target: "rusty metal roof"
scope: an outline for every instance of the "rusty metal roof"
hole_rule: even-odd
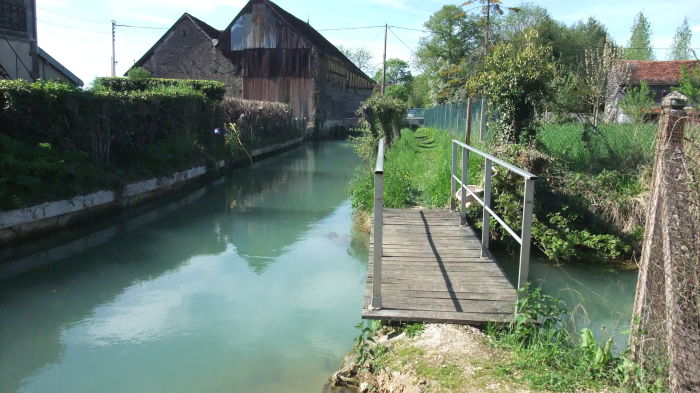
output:
[[[633,85],[638,85],[642,80],[651,85],[678,85],[681,77],[681,67],[685,66],[688,70],[689,68],[700,66],[700,62],[695,60],[669,61],[651,61],[629,60],[623,60],[629,66],[630,72],[630,76],[629,83]]]

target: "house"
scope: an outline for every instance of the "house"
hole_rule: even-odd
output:
[[[306,118],[309,123],[321,130],[327,130],[335,126],[346,126],[355,120],[355,111],[361,102],[372,94],[375,82],[357,67],[332,44],[312,27],[268,0],[250,0],[222,32],[185,13],[135,65],[149,70],[153,76],[219,80],[227,86],[227,95],[246,99],[289,103],[295,116]]]
[[[0,0],[0,79],[23,79],[32,81],[39,79],[64,81],[81,87],[84,83],[76,76],[38,46],[37,37],[36,5],[35,0]]]
[[[619,60],[613,66],[608,78],[608,87],[605,108],[605,122],[625,122],[626,117],[619,108],[619,104],[624,98],[628,89],[640,86],[642,81],[646,82],[652,92],[655,106],[660,107],[663,97],[672,92],[674,88],[678,87],[681,76],[681,67],[689,68],[700,66],[700,62],[692,60],[672,61],[651,61],[629,60]]]

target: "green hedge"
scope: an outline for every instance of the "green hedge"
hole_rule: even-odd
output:
[[[218,101],[223,100],[226,90],[223,83],[216,81],[155,78],[138,78],[116,77],[103,77],[95,79],[94,88],[96,90],[104,89],[119,92],[143,91],[161,88],[173,87],[188,88],[203,93],[208,99]]]
[[[216,141],[213,130],[224,123],[219,103],[208,100],[202,93],[181,89],[165,89],[149,91],[115,92],[101,90],[85,91],[61,83],[46,81],[32,83],[17,80],[13,81],[0,81],[0,118],[1,132],[17,140],[33,146],[44,142],[62,150],[86,152],[92,163],[103,165],[115,165],[121,168],[140,167],[145,158],[152,156],[154,146],[178,138],[193,139],[204,148],[214,148]],[[189,155],[196,154],[195,148],[191,146]]]

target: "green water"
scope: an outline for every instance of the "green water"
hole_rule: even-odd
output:
[[[360,318],[367,259],[366,238],[352,230],[351,208],[347,196],[348,183],[359,160],[348,145],[337,141],[307,145],[233,173],[229,178],[162,207],[105,228],[96,228],[89,235],[15,262],[0,263],[0,392],[16,392],[319,392],[352,346]]]

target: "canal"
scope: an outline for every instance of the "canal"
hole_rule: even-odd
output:
[[[0,262],[0,392],[108,393],[113,392],[238,392],[321,392],[330,375],[340,366],[344,355],[352,348],[360,318],[368,255],[368,236],[353,229],[352,211],[347,192],[354,170],[361,163],[347,142],[316,142],[254,164],[202,188],[107,224],[84,227],[81,234],[59,241],[41,252],[18,254],[14,261]],[[532,280],[540,280],[546,292],[565,300],[573,312],[575,329],[591,325],[599,336],[612,336],[624,347],[633,299],[637,273],[586,264],[559,266],[534,257],[530,272]],[[517,259],[499,254],[504,270],[513,277],[517,271]]]
[[[305,392],[319,392],[352,346],[360,316],[367,260],[366,237],[353,231],[348,185],[359,160],[346,142],[313,143],[234,172],[231,176],[162,207],[94,231],[84,237],[0,266],[0,392]]]

